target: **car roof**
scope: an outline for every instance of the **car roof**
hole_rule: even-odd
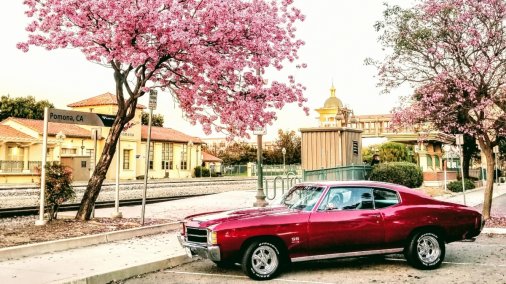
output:
[[[401,185],[391,183],[375,181],[361,180],[359,181],[307,181],[298,184],[301,185],[305,185],[326,186],[324,187],[331,186],[350,186],[357,187],[361,186],[372,187],[379,187],[399,191],[397,192],[412,193],[416,194],[421,192],[414,189]]]

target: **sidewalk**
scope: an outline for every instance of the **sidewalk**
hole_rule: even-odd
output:
[[[177,241],[176,236],[177,231],[170,231],[163,234],[154,235],[61,251],[0,262],[0,283],[105,283],[115,280],[120,280],[144,273],[150,272],[177,265],[190,261]],[[168,218],[179,220],[190,214],[201,212],[247,207],[251,206],[255,200],[256,190],[249,191],[236,191],[147,205],[146,212],[146,218]],[[483,187],[465,193],[468,206],[475,206],[483,202]],[[120,209],[124,217],[139,217],[141,209],[139,205]],[[457,203],[463,203],[463,194],[449,194],[438,198]],[[97,209],[95,216],[100,217],[109,217],[114,208]],[[506,184],[502,184],[493,191],[495,197],[506,193]],[[74,215],[71,211],[63,214]]]
[[[483,203],[484,197],[484,187],[480,187],[475,189],[466,191],[465,193],[459,193],[457,194],[453,193],[449,193],[443,196],[435,197],[437,199],[459,204],[464,204],[471,207],[474,207],[478,205]],[[506,183],[501,183],[498,187],[495,183],[494,185],[493,198],[506,194]],[[464,203],[464,195],[466,202]]]

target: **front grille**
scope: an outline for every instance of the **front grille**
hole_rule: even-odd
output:
[[[200,243],[206,243],[207,245],[207,229],[196,228],[192,227],[187,227],[186,230],[187,241],[189,242]]]

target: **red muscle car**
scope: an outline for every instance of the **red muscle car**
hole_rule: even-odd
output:
[[[472,239],[480,233],[484,225],[481,214],[472,208],[452,203],[436,200],[421,192],[399,185],[377,182],[362,181],[358,182],[322,182],[298,184],[289,190],[277,205],[264,208],[252,208],[220,212],[214,212],[189,216],[185,219],[179,240],[189,256],[199,256],[210,259],[219,266],[227,266],[240,263],[244,272],[250,277],[258,280],[275,278],[288,263],[293,262],[383,254],[403,253],[409,263],[418,269],[433,269],[440,266],[445,256],[445,243],[467,239]]]

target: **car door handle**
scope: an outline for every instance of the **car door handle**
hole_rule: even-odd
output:
[[[379,224],[381,219],[382,219],[381,215],[376,213],[372,214],[364,214],[365,217],[375,220],[375,223]]]
[[[364,216],[378,219],[381,219],[381,215],[376,213],[372,214],[364,214]]]

